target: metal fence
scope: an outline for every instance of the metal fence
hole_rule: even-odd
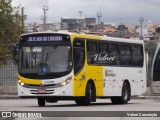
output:
[[[11,60],[9,61],[8,61],[6,65],[0,66],[0,86],[16,86],[17,82],[16,81],[17,77],[17,73],[18,69],[17,71],[17,65],[14,64],[12,60]]]

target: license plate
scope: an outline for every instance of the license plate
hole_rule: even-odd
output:
[[[40,93],[46,93],[47,92],[46,89],[37,89],[37,92]]]
[[[42,80],[42,85],[49,85],[54,84],[54,80]]]

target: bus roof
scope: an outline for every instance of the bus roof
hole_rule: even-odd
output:
[[[100,35],[96,34],[98,35],[90,34],[81,33],[76,31],[71,32],[73,31],[69,32],[71,31],[62,30],[64,31],[51,32],[53,31],[39,32],[28,33],[20,35],[20,37],[23,36],[27,35],[42,34],[46,34],[44,33],[49,34],[53,34],[51,33],[56,34],[64,34],[69,35],[75,37],[83,38],[87,39],[100,40],[112,41],[119,42],[135,43],[139,43],[143,44],[145,42],[142,40],[136,40],[132,39],[120,38],[112,37],[108,37],[104,35],[103,36],[99,34]]]

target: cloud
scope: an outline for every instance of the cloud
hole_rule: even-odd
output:
[[[79,16],[79,15],[78,11],[82,11],[82,15],[85,17],[97,17],[97,12],[101,11],[103,16],[102,16],[101,20],[105,22],[124,22],[133,21],[137,22],[139,21],[139,17],[143,14],[144,17],[147,22],[149,19],[154,20],[155,23],[158,23],[160,20],[158,13],[160,10],[160,1],[156,0],[106,0],[48,0],[49,11],[48,12],[48,21],[52,22],[56,21],[60,21],[61,16],[62,17],[74,17]],[[27,14],[28,18],[26,22],[31,22],[35,21],[42,22],[40,18],[43,14],[42,6],[46,3],[46,0],[13,0],[13,4],[20,3],[21,3],[21,5],[25,7],[25,13]]]

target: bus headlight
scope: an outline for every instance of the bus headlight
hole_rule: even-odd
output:
[[[23,82],[19,83],[22,85],[20,86],[24,86],[24,83]]]
[[[64,81],[60,83],[60,87],[67,85],[70,81],[71,81],[72,77],[67,78],[65,81]]]
[[[27,84],[26,84],[20,80],[18,80],[18,82],[21,86],[26,87],[27,87]]]
[[[61,86],[62,86],[66,85],[66,81],[62,81],[64,82],[61,82]]]

